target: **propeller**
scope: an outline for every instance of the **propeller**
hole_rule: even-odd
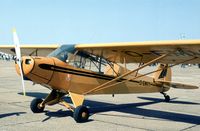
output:
[[[20,47],[19,39],[16,32],[16,29],[13,29],[13,39],[15,47],[16,59],[16,61],[19,67],[21,76],[22,88],[24,97],[26,95],[24,81],[23,75],[22,64],[21,52]]]

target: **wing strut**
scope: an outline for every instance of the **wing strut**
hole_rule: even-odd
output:
[[[159,60],[162,59],[168,55],[174,52],[175,51],[171,52],[170,52],[166,54],[164,54],[160,56],[159,57],[152,60],[139,67],[136,69],[123,74],[123,75],[120,76],[115,78],[114,79],[107,82],[99,86],[97,86],[97,87],[90,90],[84,93],[83,95],[85,95],[97,90],[102,88],[112,83],[113,82],[114,82],[120,79],[133,73],[141,69],[142,69],[147,66],[154,63]]]
[[[136,79],[150,74],[163,70],[163,69],[159,69],[151,72],[148,72],[148,73],[137,76],[133,78],[126,79],[126,80],[111,84],[97,89],[91,92],[94,92],[104,89],[117,85],[123,83],[127,81],[134,80]],[[197,57],[193,57],[195,58],[191,58],[191,59],[180,62],[166,67],[164,69],[166,69],[180,64],[186,62],[199,58]]]

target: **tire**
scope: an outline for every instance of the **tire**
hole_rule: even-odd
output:
[[[165,97],[165,102],[169,102],[170,101],[170,97],[171,96],[167,95]]]
[[[78,123],[84,122],[88,121],[89,115],[89,111],[87,107],[83,106],[77,106],[79,107],[75,108],[73,116],[74,120]]]
[[[43,100],[39,98],[35,98],[37,99],[33,99],[30,105],[30,107],[33,113],[39,113],[43,112],[45,107],[39,107],[39,105]]]

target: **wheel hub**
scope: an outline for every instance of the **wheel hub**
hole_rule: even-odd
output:
[[[40,109],[42,109],[44,106],[40,103],[36,106]]]
[[[83,117],[81,118],[86,118],[87,117],[87,113],[86,112],[82,112],[81,116]]]

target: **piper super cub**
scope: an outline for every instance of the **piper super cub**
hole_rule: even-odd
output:
[[[31,110],[35,113],[43,112],[46,105],[52,105],[60,103],[73,112],[73,116],[76,122],[83,122],[88,120],[89,116],[89,111],[87,107],[83,105],[85,95],[108,94],[119,94],[142,93],[153,93],[157,92],[163,94],[166,102],[170,101],[170,97],[166,93],[171,87],[183,89],[197,89],[197,86],[174,82],[171,81],[172,79],[171,67],[180,64],[200,64],[200,40],[184,40],[162,41],[136,42],[111,43],[91,44],[55,45],[22,45],[20,46],[18,37],[15,30],[13,31],[14,45],[0,45],[0,51],[8,53],[16,53],[16,59],[15,61],[17,73],[21,75],[23,91],[25,95],[24,80],[28,80],[41,85],[50,89],[51,93],[43,100],[38,98],[34,99],[31,103]],[[159,63],[157,70],[152,70],[144,74],[139,73],[140,70],[155,63]],[[67,103],[62,97],[68,94],[72,100],[72,104]],[[127,68],[127,63],[130,66],[135,63],[139,63],[137,68],[131,70]],[[23,57],[20,56],[22,52]],[[152,77],[148,76],[152,74]]]

